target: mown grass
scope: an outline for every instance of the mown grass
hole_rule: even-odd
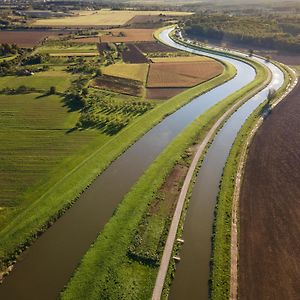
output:
[[[0,84],[1,88],[0,89],[5,87],[12,88],[17,88],[23,85],[25,86],[43,90],[49,90],[50,86],[55,86],[58,92],[63,92],[69,88],[71,84],[72,78],[76,78],[69,73],[62,71],[57,71],[49,70],[51,71],[38,72],[33,75],[29,76],[8,76],[0,77]]]
[[[110,220],[85,256],[66,289],[62,294],[62,299],[80,299],[84,298],[93,299],[150,299],[158,269],[151,261],[147,265],[147,259],[141,264],[128,253],[131,248],[141,221],[152,202],[156,200],[160,188],[176,163],[181,160],[185,150],[195,142],[201,141],[214,123],[228,108],[242,96],[258,85],[265,81],[266,73],[265,69],[257,64],[258,75],[255,80],[245,87],[231,95],[214,106],[195,120],[175,138],[150,166],[144,174],[125,197]],[[163,230],[150,230],[147,235],[146,243],[149,249],[156,249]],[[149,223],[154,229],[162,225],[162,219],[149,216]]]
[[[42,46],[37,49],[38,53],[46,54],[65,53],[77,53],[75,52],[82,53],[91,53],[93,52],[98,53],[96,44],[70,44],[72,45],[62,42],[56,42],[54,43],[49,43]]]
[[[242,156],[245,150],[246,143],[250,133],[260,118],[262,109],[266,103],[266,100],[250,115],[240,130],[231,149],[224,168],[217,200],[213,235],[213,243],[211,271],[211,298],[215,300],[228,299],[230,298],[230,281],[231,259],[231,232],[232,210],[232,203],[235,186],[235,179]],[[285,81],[281,88],[278,90],[276,98],[280,96],[284,92],[289,81],[289,74],[285,69],[281,68],[285,75]]]
[[[22,197],[24,203],[28,203],[28,205],[12,213],[3,225],[0,232],[1,245],[0,246],[0,260],[3,267],[13,260],[24,247],[28,245],[35,239],[38,232],[46,229],[49,223],[59,215],[76,200],[76,198],[95,178],[101,172],[136,140],[166,116],[190,101],[196,96],[213,88],[232,78],[235,74],[235,70],[233,66],[227,65],[226,70],[223,74],[203,84],[186,91],[179,95],[163,103],[136,120],[130,124],[124,129],[117,134],[108,139],[101,137],[97,138],[91,142],[84,148],[78,151],[76,157],[70,156],[63,161],[58,167],[52,170],[36,185],[30,187]],[[51,119],[54,114],[49,114]]]
[[[94,131],[74,131],[68,134],[68,131],[74,127],[79,117],[79,113],[75,111],[70,113],[68,107],[64,106],[63,99],[56,95],[47,96],[41,97],[41,94],[10,95],[0,95],[0,136],[1,140],[0,149],[0,204],[1,208],[0,221],[0,227],[1,229],[15,218],[14,217],[34,201],[34,198],[25,195],[29,188],[34,189],[44,181],[56,167],[66,159],[74,155],[96,138],[105,142],[107,137]]]

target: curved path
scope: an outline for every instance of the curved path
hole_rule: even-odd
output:
[[[188,49],[180,46],[180,48],[197,54],[201,54],[226,60],[237,68],[237,77],[196,98],[166,118],[147,133],[116,160],[104,171],[80,197],[74,205],[26,251],[22,255],[20,260],[15,265],[13,270],[5,279],[0,288],[0,299],[10,299],[51,300],[56,298],[67,283],[79,262],[103,228],[124,196],[157,156],[170,142],[176,135],[196,118],[215,104],[253,80],[255,76],[254,69],[245,63],[235,60]],[[166,30],[161,35],[169,35]]]

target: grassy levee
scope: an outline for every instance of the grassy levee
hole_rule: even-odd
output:
[[[77,164],[69,163],[75,167],[66,174],[64,170],[59,170],[56,175],[40,187],[31,192],[30,196],[36,200],[27,208],[19,214],[6,226],[0,230],[0,236],[1,243],[0,248],[0,269],[4,269],[8,265],[43,231],[47,229],[51,224],[58,217],[69,207],[74,203],[84,189],[104,170],[108,167],[110,163],[126,150],[126,149],[165,117],[189,102],[197,96],[210,90],[234,77],[236,73],[235,69],[232,65],[226,64],[223,74],[204,83],[186,91],[159,105],[154,109],[146,113],[99,147],[95,146],[96,150],[91,150],[88,156],[84,152]]]
[[[216,300],[230,299],[230,280],[231,258],[231,231],[232,209],[233,198],[235,187],[235,180],[240,162],[245,159],[244,155],[247,151],[248,140],[252,131],[261,119],[261,111],[266,103],[266,100],[250,115],[240,130],[231,149],[224,168],[219,191],[215,212],[215,216],[213,234],[213,244],[211,266],[211,273],[210,277],[211,283],[211,299]],[[284,92],[289,82],[290,75],[289,71],[279,65],[278,65],[285,74],[285,80],[283,86],[277,91],[274,103]]]
[[[147,299],[151,298],[152,293],[158,269],[157,265],[142,263],[131,258],[128,254],[129,249],[136,233],[136,229],[149,206],[156,197],[161,187],[177,162],[181,160],[185,150],[193,144],[202,140],[213,125],[230,107],[245,95],[264,82],[266,77],[266,69],[260,65],[255,63],[257,74],[256,79],[246,86],[226,98],[214,106],[195,120],[176,137],[154,161],[119,205],[115,213],[84,257],[61,296],[63,300],[74,299]],[[152,241],[156,244],[159,239],[155,236]]]

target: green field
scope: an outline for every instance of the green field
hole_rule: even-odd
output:
[[[43,54],[58,54],[83,53],[98,53],[96,43],[92,44],[78,44],[72,43],[72,44],[61,42],[48,42],[48,43],[38,48],[37,52]]]
[[[133,64],[120,63],[111,65],[107,66],[102,69],[103,74],[113,76],[135,80],[136,80],[140,81],[144,83],[146,81],[146,77],[148,72],[148,64]]]
[[[69,73],[62,71],[55,70],[57,71],[50,70],[52,71],[39,72],[34,74],[30,76],[10,76],[0,77],[0,87],[2,88],[6,87],[11,88],[17,88],[22,85],[33,88],[47,91],[51,86],[55,86],[58,92],[63,92],[69,88],[72,80],[72,77]]]
[[[80,151],[87,148],[88,144],[95,140],[104,142],[109,138],[94,131],[74,131],[68,134],[68,130],[72,129],[76,123],[79,117],[79,112],[69,112],[60,97],[55,95],[42,97],[40,94],[28,94],[24,95],[0,95],[0,136],[1,140],[0,149],[0,204],[1,208],[0,223],[0,228],[2,228],[14,218],[14,216],[22,211],[36,199],[36,188],[47,183],[49,177],[54,176],[59,169],[59,165],[65,161],[67,167],[74,167],[73,163],[66,162],[66,159],[71,158],[75,161]]]

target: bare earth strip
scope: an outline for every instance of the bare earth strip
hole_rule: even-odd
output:
[[[196,153],[190,166],[182,187],[178,200],[171,224],[169,232],[165,246],[160,266],[153,291],[152,300],[160,300],[166,276],[168,269],[169,263],[172,253],[178,227],[181,215],[185,200],[189,187],[191,181],[199,160],[204,153],[206,147],[215,134],[215,133],[222,124],[241,104],[261,90],[270,81],[271,75],[269,72],[267,79],[263,83],[253,90],[248,94],[243,97],[221,116],[212,127],[207,134],[202,142],[198,144]]]

